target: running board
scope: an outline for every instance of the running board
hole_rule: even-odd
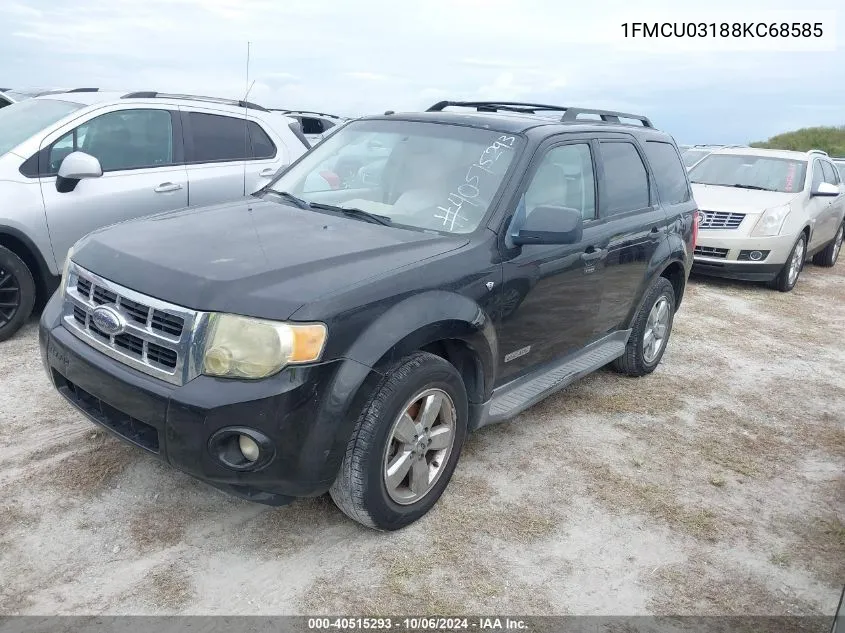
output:
[[[508,420],[556,392],[623,355],[631,330],[615,332],[554,364],[543,369],[514,380],[494,390],[487,414],[480,422],[479,427]]]

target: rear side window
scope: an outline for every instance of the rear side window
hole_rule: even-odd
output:
[[[645,146],[646,156],[652,168],[659,195],[662,202],[670,205],[686,202],[691,198],[686,176],[686,171],[674,146],[669,143],[654,141],[646,141]]]
[[[246,120],[224,116],[190,112],[188,114],[193,144],[193,151],[187,160],[194,163],[232,161],[246,159],[250,153],[250,142],[247,132],[248,126]]]
[[[602,160],[604,166],[606,199],[602,211],[603,215],[607,216],[645,208],[649,206],[649,188],[647,171],[637,150],[631,142],[616,142],[604,141],[600,143]]]
[[[270,138],[261,126],[251,120],[249,123],[249,132],[252,145],[252,153],[251,157],[257,159],[273,158],[276,154],[276,147]]]

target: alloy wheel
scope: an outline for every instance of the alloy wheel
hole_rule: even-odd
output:
[[[417,502],[429,493],[445,470],[455,441],[456,409],[451,397],[443,390],[434,388],[425,390],[412,397],[406,404],[391,428],[384,456],[383,478],[387,492],[391,499],[398,504],[407,505]]]
[[[790,286],[794,285],[800,272],[803,263],[805,252],[805,244],[803,236],[796,245],[790,262],[790,266],[788,276],[788,282]]]
[[[20,307],[21,299],[20,285],[17,279],[13,273],[0,267],[0,328],[11,322]]]
[[[643,357],[646,363],[652,363],[657,358],[665,343],[667,338],[670,315],[670,305],[668,300],[665,296],[661,295],[653,307],[649,314],[643,338]]]

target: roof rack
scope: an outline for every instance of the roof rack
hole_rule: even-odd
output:
[[[563,112],[561,122],[575,122],[580,114],[598,115],[602,122],[621,124],[620,118],[630,119],[639,121],[643,127],[653,128],[651,121],[645,116],[629,113],[615,111],[586,108],[581,108],[522,102],[494,101],[471,101],[467,102],[455,101],[441,101],[428,108],[429,112],[441,111],[448,107],[467,107],[474,108],[479,112],[491,112],[506,111],[527,114],[534,114],[538,112]]]
[[[281,112],[287,114],[315,115],[320,116],[332,118],[343,118],[338,115],[306,110],[293,110],[278,108],[269,108],[270,111]]]
[[[247,101],[221,98],[195,95],[164,93],[152,91],[139,91],[126,94],[121,97],[125,99],[132,98],[152,99],[159,98],[181,100],[189,100],[206,102],[234,106],[247,109],[251,109],[268,112],[263,106]]]
[[[65,91],[68,93],[79,93],[98,92],[100,88],[75,88]]]
[[[829,156],[828,153],[822,150],[816,149],[811,149],[806,153],[811,154],[820,154],[825,156]]]

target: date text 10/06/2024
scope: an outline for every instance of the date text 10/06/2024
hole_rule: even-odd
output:
[[[324,618],[308,618],[308,630],[323,631],[337,630],[341,631],[362,630],[433,631],[452,631],[471,630],[488,631],[505,630],[524,631],[528,629],[528,625],[524,620],[507,618],[489,617],[468,618],[464,617],[452,618],[424,617],[392,618],[363,618],[359,617],[347,618]]]

